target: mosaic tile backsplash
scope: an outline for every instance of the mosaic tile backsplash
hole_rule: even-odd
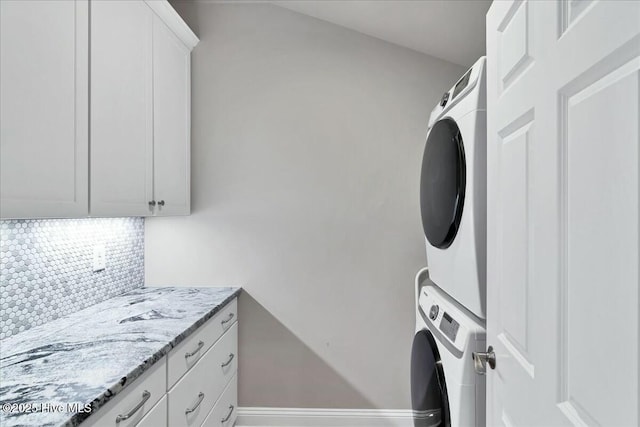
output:
[[[96,218],[87,219],[3,220],[0,224],[0,340],[19,333],[32,327],[43,324],[67,314],[75,312],[119,294],[141,287],[144,283],[144,218]],[[103,242],[106,249],[106,269],[93,273],[93,254],[94,246]]]

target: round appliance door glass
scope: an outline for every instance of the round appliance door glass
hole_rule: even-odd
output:
[[[422,222],[426,238],[431,245],[437,248],[444,249],[448,248],[454,240],[458,230],[462,216],[464,201],[466,181],[466,166],[464,148],[462,137],[456,122],[448,117],[435,123],[430,132],[426,142],[422,165],[420,191],[420,198]]]
[[[414,427],[450,427],[450,420],[448,399],[445,379],[436,342],[430,331],[425,329],[420,331],[415,335],[412,347],[411,362],[411,395],[414,423]]]

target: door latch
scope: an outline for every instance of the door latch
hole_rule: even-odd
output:
[[[474,368],[477,374],[485,375],[487,370],[486,366],[489,365],[490,369],[495,369],[496,365],[496,358],[494,350],[492,346],[488,346],[487,352],[472,352],[472,358],[474,362]]]

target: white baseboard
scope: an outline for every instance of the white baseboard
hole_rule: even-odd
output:
[[[347,409],[285,408],[253,407],[239,407],[236,427],[413,427],[413,421],[412,410]]]

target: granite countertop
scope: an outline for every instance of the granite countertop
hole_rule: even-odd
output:
[[[16,426],[76,426],[91,414],[81,411],[85,404],[91,404],[93,413],[154,364],[240,293],[241,288],[227,287],[221,288],[144,287],[115,297],[80,311],[0,341],[0,423],[3,427]],[[38,412],[24,413],[25,409],[40,408]],[[76,408],[68,407],[69,404],[78,404]]]

